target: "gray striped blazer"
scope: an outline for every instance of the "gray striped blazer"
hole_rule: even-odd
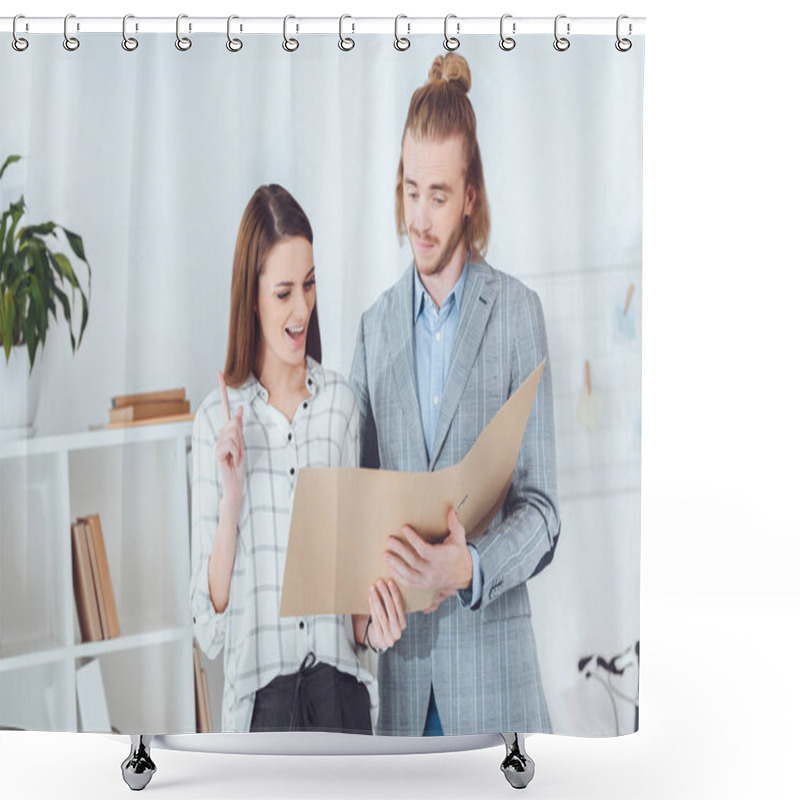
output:
[[[433,614],[411,613],[401,639],[379,659],[380,714],[376,733],[418,736],[423,733],[430,691],[433,686],[444,733],[460,735],[499,732],[549,732],[551,728],[537,658],[526,581],[551,561],[559,535],[551,375],[548,361],[526,429],[511,488],[503,508],[482,536],[472,541],[479,551],[484,580],[482,599],[476,610],[463,608],[457,597],[448,598]],[[417,399],[413,333],[413,266],[362,315],[350,379],[360,410],[361,466],[406,471],[425,471],[446,468],[462,459],[495,413],[548,353],[543,313],[538,296],[514,278],[483,263],[470,262],[434,443],[428,457]]]

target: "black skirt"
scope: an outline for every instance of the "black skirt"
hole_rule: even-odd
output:
[[[371,734],[370,701],[367,687],[351,675],[345,673],[326,663],[315,663],[314,653],[308,653],[298,673],[277,677],[256,693],[250,732],[284,731],[317,731]]]

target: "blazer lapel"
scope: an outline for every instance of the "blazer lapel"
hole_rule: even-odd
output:
[[[484,334],[497,294],[497,289],[490,272],[484,268],[482,264],[471,262],[462,300],[451,360],[447,376],[432,450],[429,461],[429,468],[433,467],[439,456],[482,342]]]
[[[390,355],[391,367],[400,403],[413,441],[421,453],[423,462],[427,462],[427,451],[421,419],[417,394],[413,328],[413,300],[414,288],[413,277],[414,264],[404,275],[385,321],[387,338],[391,345]]]

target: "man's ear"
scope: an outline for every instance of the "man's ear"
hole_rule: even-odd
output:
[[[476,187],[472,184],[468,183],[466,189],[465,216],[471,216],[475,208],[477,197],[477,192]]]

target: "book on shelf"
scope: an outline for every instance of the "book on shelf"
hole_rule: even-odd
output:
[[[83,518],[79,518],[78,522],[87,526],[87,537],[93,550],[97,568],[96,577],[96,589],[100,611],[101,620],[104,624],[104,638],[118,638],[121,633],[115,599],[100,518],[98,514],[93,514]]]
[[[94,539],[91,528],[86,520],[79,519],[78,523],[84,527],[89,558],[92,581],[92,589],[96,598],[96,602],[99,613],[102,634],[101,639],[109,639],[109,628],[108,611],[104,600],[101,582],[100,569]]]
[[[186,398],[185,388],[112,396],[108,424],[104,427],[111,429],[191,420],[190,403]]]
[[[169,390],[114,396],[111,401],[111,409],[117,409],[140,404],[166,402],[181,401],[185,400],[185,388],[178,388]]]
[[[185,400],[177,400],[173,401],[151,402],[129,405],[118,408],[112,408],[109,412],[109,423],[118,423],[139,421],[187,414],[190,410],[190,402]]]
[[[207,676],[206,671],[202,668],[201,663],[199,649],[195,641],[193,647],[196,717],[196,725],[198,733],[208,733],[212,732],[210,704]]]
[[[72,542],[73,586],[80,631],[81,635],[81,641],[86,642],[99,641],[103,639],[103,634],[96,592],[95,592],[87,539],[86,526],[81,523],[76,523],[71,526]]]

